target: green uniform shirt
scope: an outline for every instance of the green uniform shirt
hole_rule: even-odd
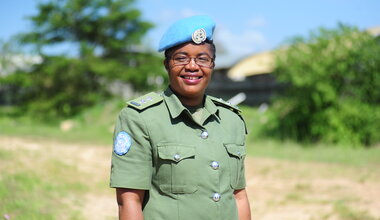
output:
[[[195,122],[190,113],[181,103],[175,94],[169,88],[161,95],[151,93],[140,98],[132,101],[121,111],[117,120],[115,130],[115,138],[120,133],[128,133],[130,137],[130,147],[127,153],[120,155],[113,153],[110,186],[117,188],[147,189],[144,201],[143,211],[145,220],[208,220],[212,219],[225,220],[237,220],[238,216],[236,204],[233,194],[234,190],[245,188],[244,162],[245,154],[245,138],[246,130],[244,122],[239,114],[238,110],[225,102],[209,96],[205,96],[204,107],[200,123]]]

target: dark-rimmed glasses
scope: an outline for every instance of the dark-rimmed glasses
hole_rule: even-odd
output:
[[[186,55],[182,54],[175,54],[177,55],[173,55],[171,59],[173,60],[173,64],[178,66],[182,65],[186,65],[190,63],[193,58],[195,62],[198,66],[202,67],[206,67],[208,68],[212,67],[214,60],[214,59],[207,55],[202,55],[195,57],[190,57]]]

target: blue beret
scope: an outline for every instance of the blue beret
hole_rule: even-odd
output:
[[[210,17],[206,16],[193,16],[179,20],[170,26],[168,30],[165,32],[160,41],[158,51],[160,52],[172,47],[179,45],[183,43],[192,41],[199,44],[206,40],[212,40],[213,32],[215,28],[215,23]]]

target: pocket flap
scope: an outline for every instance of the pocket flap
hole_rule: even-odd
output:
[[[226,149],[229,154],[236,157],[241,158],[246,155],[246,150],[244,145],[232,144],[224,144],[224,145]]]
[[[194,146],[190,146],[178,144],[162,144],[157,146],[159,159],[160,158],[166,160],[170,160],[176,162],[178,162],[184,159],[188,158],[195,157],[195,148]]]

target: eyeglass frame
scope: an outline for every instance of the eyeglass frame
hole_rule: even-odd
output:
[[[173,55],[170,58],[175,66],[183,66],[188,65],[193,59],[196,65],[197,64],[199,67],[212,68],[215,60],[216,59],[211,57],[207,54],[203,54],[199,55],[196,57],[191,57],[185,54],[181,53],[177,53]],[[211,59],[211,60],[210,64],[206,66],[202,64],[200,64],[196,61],[202,56],[206,56]],[[176,61],[174,59],[175,56],[179,54],[183,56],[187,56],[186,57],[188,60],[188,62],[184,63],[175,63]]]

